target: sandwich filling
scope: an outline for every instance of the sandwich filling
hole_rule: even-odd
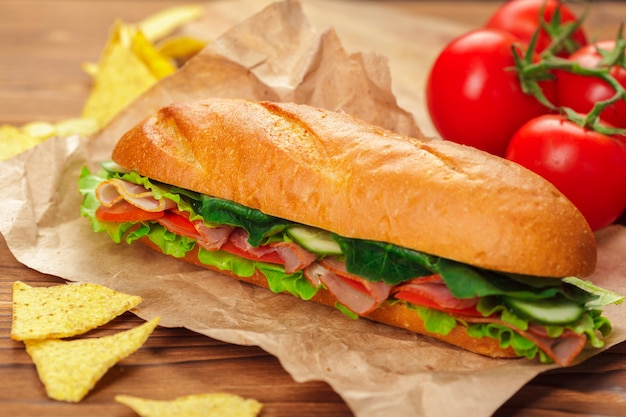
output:
[[[116,244],[147,238],[165,254],[180,258],[196,250],[199,262],[246,278],[261,270],[273,292],[287,292],[306,300],[311,299],[323,287],[337,299],[336,307],[351,317],[365,316],[386,303],[401,303],[419,315],[429,333],[446,335],[457,326],[464,326],[470,336],[496,338],[503,349],[512,348],[519,357],[537,358],[544,363],[554,362],[563,366],[570,364],[587,344],[597,349],[605,346],[602,338],[611,332],[611,323],[602,314],[601,307],[622,302],[624,297],[574,277],[560,279],[515,275],[486,270],[388,243],[349,238],[269,215],[235,203],[155,181],[125,169],[112,162],[104,164],[100,172],[93,174],[84,168],[78,184],[83,198],[81,214],[89,219],[95,232],[106,232]]]

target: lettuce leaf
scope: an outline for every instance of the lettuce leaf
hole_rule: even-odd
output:
[[[96,232],[106,232],[115,243],[120,243],[128,230],[134,226],[134,223],[116,223],[100,222],[95,215],[96,210],[100,204],[96,197],[95,192],[95,186],[107,178],[99,175],[93,175],[85,168],[83,168],[79,177],[79,190],[83,197],[83,202],[80,208],[81,215],[85,217],[89,218],[92,229]]]
[[[416,311],[420,318],[424,321],[425,328],[428,332],[444,335],[444,336],[448,334],[456,327],[457,323],[455,318],[445,313],[425,307],[419,306],[412,306],[412,309]]]
[[[567,277],[562,280],[569,284],[577,287],[583,291],[593,294],[597,297],[585,303],[587,308],[601,308],[613,304],[621,304],[624,300],[624,296],[609,290],[597,286],[589,281],[574,277]]]
[[[269,289],[275,293],[287,292],[304,300],[309,300],[317,293],[318,289],[309,283],[301,271],[295,273],[289,274],[285,272],[282,266],[242,258],[224,251],[208,251],[199,247],[198,254],[198,259],[203,263],[222,270],[230,271],[239,276],[246,277],[252,276],[257,269],[262,272],[268,281]]]
[[[115,178],[120,179],[144,186],[151,191],[155,199],[159,199],[166,198],[175,202],[177,205],[178,210],[186,212],[190,214],[190,220],[205,220],[202,216],[196,213],[192,206],[192,202],[200,198],[200,194],[177,187],[159,183],[141,175],[134,171],[121,173],[117,172],[108,172],[104,170],[100,175],[104,173],[108,174],[107,178]]]
[[[551,359],[541,351],[535,343],[522,336],[510,327],[497,323],[467,323],[456,318],[444,312],[438,311],[425,307],[413,305],[404,301],[395,300],[388,303],[401,303],[411,310],[415,311],[424,322],[424,327],[428,332],[436,334],[445,335],[449,334],[456,326],[465,326],[468,334],[473,338],[477,338],[489,337],[497,340],[500,347],[504,349],[512,347],[517,356],[533,359],[539,355],[541,363],[550,363]]]
[[[150,239],[153,243],[159,247],[164,254],[179,258],[184,257],[189,251],[193,249],[196,243],[194,239],[178,235],[169,231],[164,227],[159,224],[150,222],[140,223],[140,226],[130,230],[126,236],[126,243],[130,244],[144,236]]]
[[[424,322],[424,326],[427,331],[446,336],[457,326],[465,326],[468,334],[474,338],[490,337],[497,340],[500,347],[504,349],[511,347],[518,356],[532,359],[539,357],[540,363],[551,363],[552,359],[543,352],[535,343],[516,332],[514,328],[527,330],[528,322],[509,311],[501,305],[485,303],[480,309],[484,310],[485,314],[500,313],[500,319],[514,327],[499,323],[468,323],[462,320],[458,320],[454,317],[444,312],[438,311],[425,307],[413,305],[404,301],[395,300],[388,303],[403,303],[408,308],[416,312]],[[553,338],[559,337],[567,328],[578,334],[586,334],[589,345],[599,349],[604,346],[604,342],[598,335],[607,336],[611,330],[610,322],[602,316],[600,310],[591,310],[586,312],[578,322],[567,326],[546,326],[548,333]]]

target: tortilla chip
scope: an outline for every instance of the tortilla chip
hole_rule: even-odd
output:
[[[58,339],[36,340],[25,340],[26,349],[36,366],[39,377],[45,387],[47,395],[54,400],[70,402],[80,402],[113,365],[133,353],[141,347],[159,322],[159,318],[155,318],[132,329],[109,336],[94,338],[86,338],[67,341]]]
[[[22,131],[28,135],[32,137],[44,140],[48,138],[53,137],[56,133],[56,129],[52,123],[38,121],[34,121],[26,124],[21,127]]]
[[[11,339],[18,340],[60,338],[73,336],[84,333],[108,322],[128,310],[135,307],[142,301],[141,297],[122,293],[113,290],[99,285],[90,283],[76,283],[60,285],[49,287],[32,287],[17,280],[13,285],[13,299],[12,303],[13,313],[11,332]]]
[[[165,37],[184,25],[200,18],[204,12],[204,7],[200,5],[182,5],[168,8],[154,14],[146,18],[139,23],[139,29],[145,36],[147,40],[153,43]]]
[[[67,137],[76,134],[87,136],[95,132],[98,128],[97,123],[92,119],[81,119],[77,118],[60,121],[56,123],[40,122],[31,122],[19,127],[11,125],[0,125],[0,161],[8,159],[37,145],[45,140],[54,136]]]
[[[169,8],[153,14],[136,25],[123,24],[120,20],[114,23],[111,35],[104,48],[98,63],[82,63],[83,70],[93,78],[94,84],[82,111],[82,117],[54,123],[42,122],[33,122],[21,127],[0,124],[0,161],[8,159],[21,153],[54,136],[66,137],[75,134],[88,136],[104,126],[121,110],[160,79],[176,71],[179,65],[205,46],[206,42],[188,36],[165,38],[184,25],[200,18],[204,12],[204,7],[200,5],[184,5]],[[158,48],[153,44],[158,41],[164,41]]]
[[[164,53],[153,45],[185,24],[197,19],[204,13],[204,7],[199,5],[185,5],[172,7],[151,15],[136,25],[124,23],[118,19],[113,26],[110,36],[97,64],[89,63],[83,64],[83,69],[93,77],[94,83],[92,90],[82,110],[82,116],[96,119],[101,127],[105,126],[110,120],[131,102],[159,80],[177,71],[179,57]],[[182,48],[187,53],[195,53],[204,46],[203,42],[188,38],[183,41],[174,41],[175,45],[168,46],[169,52],[181,53]]]
[[[176,36],[171,36],[156,44],[156,48],[161,55],[176,59],[177,62],[185,62],[204,48],[208,43],[208,42],[189,36],[180,35]]]
[[[131,30],[132,35],[131,46],[132,52],[138,57],[154,77],[158,80],[167,76],[175,72],[177,68],[176,63],[160,53],[145,37],[141,31],[135,30]]]
[[[32,137],[18,127],[10,125],[2,125],[0,128],[0,160],[8,159],[36,145],[41,142],[36,138]]]
[[[136,413],[142,417],[254,417],[259,414],[263,406],[261,403],[253,399],[245,399],[237,395],[224,393],[210,393],[206,394],[191,395],[177,398],[170,401],[149,400],[131,396],[123,395],[116,396],[115,400],[132,408]]]
[[[88,136],[96,132],[99,127],[96,120],[92,118],[73,118],[71,119],[61,120],[54,125],[55,129],[55,136],[66,137],[76,134],[83,136]]]
[[[142,93],[159,80],[159,76],[164,71],[164,58],[160,58],[159,63],[146,65],[146,60],[150,61],[154,55],[159,53],[149,48],[155,49],[133,27],[118,21],[114,25],[110,38],[105,46],[97,66],[97,70],[92,70],[95,75],[93,88],[83,108],[82,117],[97,119],[99,126],[104,126],[121,110]],[[169,63],[171,73],[177,69]],[[157,73],[153,73],[153,67],[158,67]]]

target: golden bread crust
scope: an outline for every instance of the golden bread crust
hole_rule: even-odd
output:
[[[228,99],[208,99],[174,104],[164,108],[125,134],[114,148],[113,159],[120,165],[156,180],[236,202],[274,216],[325,229],[346,237],[382,241],[484,268],[506,272],[559,278],[571,275],[586,276],[595,269],[596,248],[594,235],[580,212],[553,186],[535,174],[511,162],[468,147],[442,140],[405,137],[355,119],[349,115],[291,103],[254,102]]]

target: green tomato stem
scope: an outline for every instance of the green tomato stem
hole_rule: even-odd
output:
[[[600,114],[609,106],[620,100],[626,100],[626,89],[608,72],[611,66],[623,60],[623,52],[626,45],[621,33],[615,45],[615,50],[622,51],[622,55],[616,54],[608,64],[592,68],[587,68],[569,60],[548,54],[537,62],[532,62],[527,53],[522,59],[516,47],[512,49],[520,82],[525,93],[532,95],[545,106],[551,109],[565,114],[569,119],[585,128],[592,129],[605,134],[625,134],[626,130],[602,126],[599,121]],[[546,98],[538,83],[543,80],[554,78],[551,72],[555,70],[566,71],[574,74],[599,78],[609,84],[615,92],[610,98],[596,102],[590,112],[584,117],[575,117],[575,112],[571,109],[556,106]]]
[[[574,39],[574,33],[581,27],[589,12],[591,6],[590,2],[586,2],[585,7],[579,18],[572,22],[565,24],[561,22],[560,8],[556,9],[552,20],[549,24],[542,20],[540,24],[543,29],[549,34],[552,39],[550,45],[540,55],[544,58],[555,55],[564,49],[567,53],[572,53],[581,47]],[[543,16],[544,12],[545,2],[539,15]]]

